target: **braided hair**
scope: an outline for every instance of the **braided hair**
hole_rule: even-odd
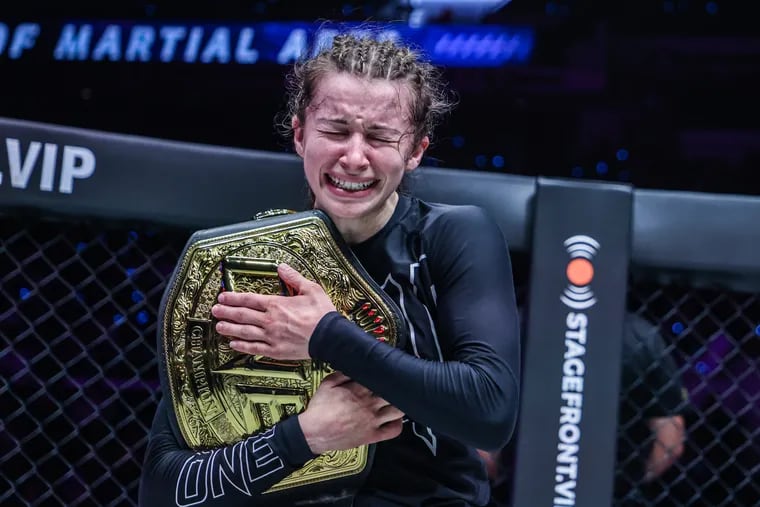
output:
[[[280,126],[288,138],[293,136],[291,120],[295,115],[303,124],[306,110],[310,105],[319,82],[326,74],[343,72],[359,77],[370,79],[379,79],[403,83],[411,93],[409,117],[413,130],[413,143],[418,143],[426,136],[430,138],[441,119],[454,106],[454,101],[450,98],[437,68],[421,58],[420,54],[409,47],[390,40],[380,40],[367,36],[341,34],[334,37],[332,45],[309,58],[299,61],[293,66],[286,79],[287,109],[281,118]]]

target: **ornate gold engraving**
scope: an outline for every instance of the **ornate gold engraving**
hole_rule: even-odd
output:
[[[331,299],[337,310],[376,338],[394,345],[398,334],[397,322],[392,307],[342,252],[331,233],[324,216],[315,212],[292,214],[292,219],[267,225],[271,221],[261,220],[261,226],[189,244],[180,262],[175,281],[167,297],[162,330],[166,369],[173,404],[182,434],[191,449],[207,449],[237,442],[305,409],[317,386],[332,371],[329,365],[316,361],[280,361],[265,357],[241,354],[229,348],[227,340],[216,333],[210,310],[222,289],[289,296],[289,288],[277,277],[277,265],[282,262],[289,264],[307,278],[320,284]],[[273,491],[360,473],[366,465],[369,451],[364,447],[327,453],[312,460],[269,490]]]

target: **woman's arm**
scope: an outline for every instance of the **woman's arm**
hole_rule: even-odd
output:
[[[306,410],[296,417],[287,418],[269,429],[234,444],[203,452],[191,450],[175,436],[169,419],[175,416],[165,398],[160,402],[154,419],[141,479],[139,501],[142,507],[175,505],[179,507],[197,505],[250,506],[252,498],[262,498],[265,503],[272,497],[262,496],[265,491],[318,454],[329,451],[348,449],[396,437],[401,431],[403,413],[341,373],[333,373],[323,380],[312,397]]]
[[[518,402],[519,356],[519,333],[510,258],[503,236],[497,225],[477,207],[460,206],[440,215],[425,235],[427,243],[425,248],[436,293],[435,328],[445,355],[443,362],[418,358],[379,342],[342,316],[319,285],[303,277],[291,267],[281,264],[278,269],[281,279],[295,291],[291,297],[250,293],[223,292],[211,312],[218,320],[216,331],[231,338],[230,347],[240,352],[282,359],[300,359],[311,357],[323,360],[381,396],[419,422],[482,449],[496,449],[508,441],[515,424]]]
[[[139,505],[143,507],[206,505],[242,506],[251,504],[251,497],[258,496],[314,456],[306,443],[296,418],[290,418],[268,430],[248,438],[236,444],[209,451],[198,452],[190,449],[176,438],[170,424],[171,411],[168,403],[162,398],[157,410],[152,427],[140,484]]]
[[[421,359],[377,341],[336,312],[329,313],[320,321],[309,342],[309,355],[328,362],[405,412],[409,417],[441,432],[483,449],[493,449],[502,446],[510,437],[516,421],[519,386],[519,330],[510,258],[503,236],[497,225],[478,208],[461,207],[439,217],[425,247],[436,293],[435,326],[445,356],[443,362]]]

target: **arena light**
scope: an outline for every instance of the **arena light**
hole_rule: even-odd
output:
[[[383,39],[400,39],[420,49],[436,64],[459,67],[492,67],[529,61],[534,47],[534,29],[522,26],[463,24],[427,25],[415,28],[403,23],[348,23],[266,22],[246,24],[218,23],[152,22],[85,20],[61,22],[27,22],[11,25],[0,21],[0,60],[47,60],[101,63],[167,63],[234,65],[252,65],[266,63],[287,65],[327,43],[338,33],[345,32],[364,34]]]
[[[479,22],[487,15],[500,9],[509,4],[511,0],[409,0],[408,3],[412,10],[409,16],[409,25],[415,27],[420,27],[443,15],[450,15],[455,21],[462,22]]]

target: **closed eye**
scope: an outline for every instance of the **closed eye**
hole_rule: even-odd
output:
[[[366,138],[372,144],[396,144],[400,141],[396,139],[375,135],[371,135]],[[322,129],[317,129],[317,131],[326,136],[332,138],[344,138],[349,135],[348,132],[342,131],[338,131]]]
[[[370,141],[371,141],[383,143],[394,143],[394,145],[397,141],[398,140],[381,137],[375,136],[371,136],[369,137]]]
[[[342,137],[346,135],[346,132],[337,131],[323,130],[318,129],[318,132],[331,137]]]

